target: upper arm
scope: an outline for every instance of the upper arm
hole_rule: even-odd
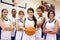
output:
[[[43,25],[43,29],[46,29],[46,27],[45,27],[47,22],[46,21]]]
[[[45,18],[43,17],[41,20],[42,25],[45,21]]]
[[[0,18],[0,25],[3,30],[5,26],[2,20]]]
[[[58,28],[59,24],[57,20],[56,19],[55,28],[56,32],[58,32]]]
[[[44,23],[45,21],[45,18],[43,17],[40,22],[41,23],[39,23],[41,27]]]
[[[16,28],[18,28],[18,20],[16,20]]]

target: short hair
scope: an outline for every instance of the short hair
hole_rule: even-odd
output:
[[[24,16],[24,11],[20,10],[22,11],[19,11],[18,15],[20,15],[22,12]]]
[[[43,13],[44,11],[44,7],[42,6],[40,6],[36,9],[41,9],[42,11]]]
[[[32,8],[28,8],[27,13],[30,9],[34,14],[34,9]]]
[[[16,9],[13,8],[11,12],[13,12],[14,9],[16,12]]]
[[[49,11],[47,15],[49,19],[50,12],[53,12],[54,18],[55,16],[55,11],[51,10],[52,11]]]

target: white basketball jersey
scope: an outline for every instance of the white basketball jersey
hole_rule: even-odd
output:
[[[53,30],[53,32],[55,28],[55,24],[56,20],[54,19],[52,22],[48,21],[46,22],[46,26],[45,26],[47,30]],[[47,40],[56,40],[56,34],[47,34],[46,39]]]
[[[7,40],[11,40],[11,31],[7,31],[2,29],[1,34],[1,40],[4,40],[2,39]],[[4,25],[6,25],[6,27],[10,27],[10,21],[7,17],[5,20],[3,20]]]
[[[23,23],[19,18],[18,20],[18,25],[19,27],[23,27]]]
[[[35,24],[33,20],[32,20],[27,17],[25,23],[25,27],[32,26],[34,27],[34,23]]]

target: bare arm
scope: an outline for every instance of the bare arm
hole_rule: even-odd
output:
[[[0,18],[0,25],[3,30],[7,29],[6,28],[6,27]]]
[[[38,24],[37,22],[37,27],[41,27],[41,25],[45,22],[45,18],[42,18],[40,22]]]
[[[24,29],[22,29],[23,27],[20,28],[19,24],[18,26],[18,20],[16,20],[16,27],[17,31],[20,31]]]

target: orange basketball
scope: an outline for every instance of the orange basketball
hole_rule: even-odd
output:
[[[26,27],[25,29],[25,33],[30,36],[34,34],[35,34],[35,28],[33,27]]]

